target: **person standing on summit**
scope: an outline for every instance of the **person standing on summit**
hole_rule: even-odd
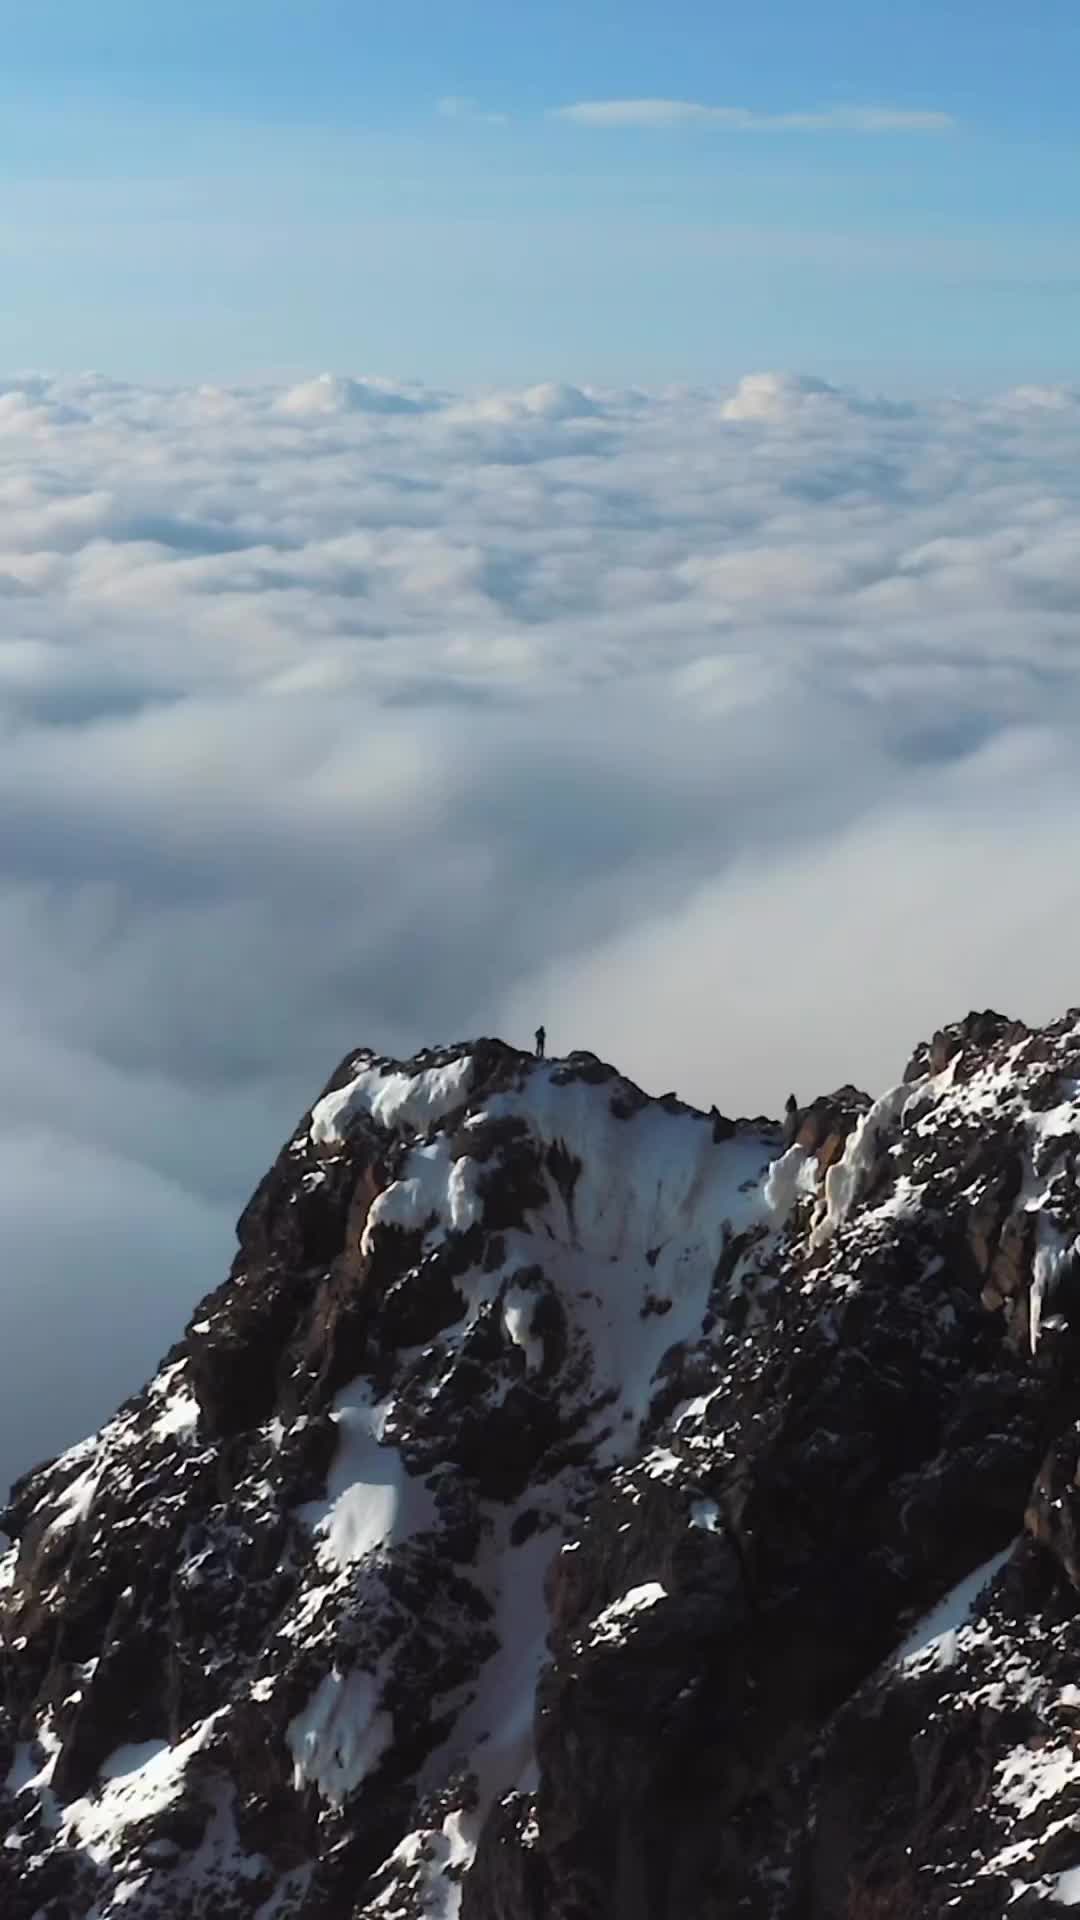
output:
[[[546,1031],[544,1025],[539,1025],[535,1032],[535,1051],[537,1059],[543,1059],[545,1055],[546,1037]]]

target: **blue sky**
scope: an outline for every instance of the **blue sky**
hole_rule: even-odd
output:
[[[554,377],[601,381],[724,380],[763,364],[886,383],[974,384],[1074,377],[1080,298],[1080,142],[1074,122],[1080,15],[1070,0],[908,0],[900,7],[848,0],[760,0],[755,4],[580,0],[516,7],[484,0],[452,7],[429,0],[188,0],[182,12],[148,0],[0,0],[0,273],[0,366],[100,369],[154,379],[242,379],[330,367],[459,384]]]

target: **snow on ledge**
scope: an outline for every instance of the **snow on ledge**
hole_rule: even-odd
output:
[[[433,1220],[447,1230],[463,1234],[481,1218],[482,1208],[476,1185],[477,1164],[466,1155],[454,1160],[448,1140],[439,1138],[427,1145],[412,1148],[402,1176],[376,1197],[370,1208],[360,1244],[363,1255],[370,1253],[376,1231],[392,1225],[407,1230],[424,1228]]]
[[[150,1385],[149,1396],[157,1410],[151,1430],[156,1439],[163,1440],[176,1436],[193,1434],[198,1422],[200,1407],[188,1383],[186,1359],[163,1370]]]
[[[1006,1548],[978,1567],[947,1594],[914,1628],[892,1657],[892,1664],[910,1669],[925,1670],[928,1664],[938,1670],[951,1666],[957,1657],[959,1631],[974,1625],[979,1616],[978,1603],[995,1576],[1011,1557],[1016,1543],[1011,1541]]]
[[[330,1416],[340,1438],[328,1473],[325,1498],[300,1508],[300,1518],[315,1533],[320,1566],[339,1573],[370,1553],[400,1542],[431,1526],[435,1518],[434,1501],[424,1481],[410,1475],[397,1448],[382,1441],[386,1416],[393,1400],[373,1404],[367,1383],[362,1376],[338,1393]]]
[[[881,1140],[902,1117],[907,1104],[921,1092],[927,1080],[925,1076],[919,1080],[898,1085],[885,1093],[862,1116],[847,1140],[841,1158],[828,1169],[825,1178],[826,1211],[812,1235],[812,1245],[816,1247],[824,1244],[847,1218],[877,1160]]]
[[[650,1609],[668,1597],[666,1588],[659,1582],[651,1581],[632,1588],[595,1617],[589,1633],[589,1643],[594,1646],[617,1643],[622,1640],[637,1614]]]
[[[1052,1801],[1076,1782],[1076,1757],[1071,1743],[1058,1741],[1036,1749],[1018,1746],[995,1766],[994,1799],[1009,1809],[1016,1820],[1028,1819],[1044,1801]]]
[[[785,1225],[798,1199],[815,1195],[817,1190],[817,1156],[808,1156],[807,1150],[801,1145],[795,1144],[773,1161],[765,1178],[763,1189],[764,1206],[777,1226]]]
[[[96,1862],[108,1860],[125,1828],[161,1814],[178,1799],[183,1791],[186,1767],[192,1757],[205,1748],[227,1709],[220,1709],[195,1726],[182,1741],[173,1746],[158,1740],[118,1748],[100,1769],[101,1786],[94,1793],[69,1804],[63,1816],[61,1835],[66,1842],[84,1848]]]
[[[95,1463],[73,1479],[63,1491],[54,1516],[45,1530],[42,1541],[47,1542],[86,1519],[92,1506],[104,1469],[103,1463]]]
[[[417,1075],[385,1071],[377,1065],[364,1068],[347,1085],[328,1094],[313,1108],[310,1132],[312,1143],[323,1145],[341,1144],[353,1120],[364,1112],[387,1131],[406,1126],[418,1134],[429,1129],[466,1100],[472,1079],[473,1061],[465,1055],[441,1067],[426,1070]]]

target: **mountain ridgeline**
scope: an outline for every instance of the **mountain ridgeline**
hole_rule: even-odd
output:
[[[987,1012],[940,1031],[877,1102],[847,1086],[774,1124],[652,1099],[589,1053],[538,1061],[491,1039],[391,1062],[364,1050],[346,1059],[244,1210],[231,1276],[204,1300],[156,1375],[98,1434],[18,1482],[0,1521],[15,1544],[0,1561],[0,1911],[6,1920],[940,1920],[1026,1920],[1080,1905],[1080,1013],[1036,1032]]]

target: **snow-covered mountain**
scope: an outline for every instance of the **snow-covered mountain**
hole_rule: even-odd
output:
[[[362,1052],[345,1061],[243,1213],[232,1276],[205,1300],[154,1379],[94,1437],[18,1483],[2,1522],[17,1544],[0,1563],[0,1906],[6,1920],[845,1920],[1052,1914],[1080,1904],[1080,1191],[1080,1013],[1037,1033],[985,1013],[935,1035],[883,1100],[845,1088],[774,1125],[651,1099],[588,1053],[540,1063],[490,1039],[396,1063]]]

